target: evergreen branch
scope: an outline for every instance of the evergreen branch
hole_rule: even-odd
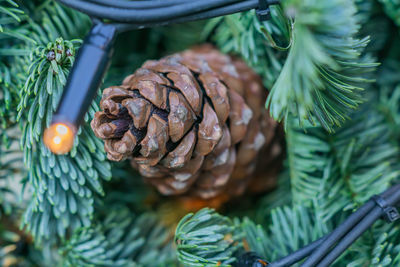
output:
[[[0,217],[9,215],[13,212],[17,205],[17,201],[18,197],[9,185],[13,182],[19,181],[22,177],[25,171],[22,167],[21,152],[15,148],[15,144],[17,143],[17,139],[13,138],[4,143],[5,142],[0,141]],[[17,133],[17,129],[14,127],[7,130],[15,135]],[[11,148],[8,146],[13,145]]]
[[[246,12],[213,19],[208,22],[205,28],[203,35],[213,40],[222,52],[240,55],[254,70],[262,76],[265,84],[270,89],[278,76],[281,69],[284,56],[283,52],[275,51],[273,47],[288,46],[290,38],[290,25],[287,19],[284,17],[283,12],[279,6],[273,6],[271,9],[271,21],[260,22],[253,11]]]
[[[21,21],[20,15],[25,13],[23,11],[18,8],[18,4],[11,0],[0,0],[0,33],[4,31],[3,25],[11,23],[14,21],[17,22]]]
[[[397,75],[393,73],[394,77],[391,79],[392,74],[387,75],[386,77],[382,75],[380,76],[383,78],[379,83],[380,87],[379,98],[379,103],[378,108],[385,116],[386,120],[390,123],[390,127],[392,131],[395,139],[400,133],[400,80]],[[391,71],[386,71],[385,73],[390,72]]]
[[[379,0],[380,4],[381,2],[387,15],[399,26],[400,26],[400,1],[398,0]]]
[[[256,252],[260,257],[269,261],[273,261],[288,255],[293,252],[316,240],[326,234],[330,229],[330,224],[320,224],[313,213],[313,209],[304,207],[299,205],[293,206],[284,206],[272,210],[270,215],[271,219],[267,231],[261,225],[257,225],[247,218],[241,223],[241,229],[245,234],[245,239],[247,242],[250,250]]]
[[[159,222],[158,218],[153,214],[145,213],[137,217],[133,216],[132,212],[124,206],[115,206],[107,207],[111,210],[105,218],[100,220],[98,224],[89,228],[78,229],[59,251],[63,257],[63,266],[79,266],[83,267],[90,266],[157,266],[171,264],[175,261],[175,256],[172,249],[171,236],[168,229],[162,226]]]
[[[85,126],[77,132],[79,136],[76,141],[75,147],[69,156],[54,156],[45,148],[41,139],[42,130],[49,124],[53,112],[61,95],[63,86],[74,58],[74,51],[76,43],[61,40],[57,38],[62,34],[70,38],[82,33],[88,29],[89,21],[86,16],[82,15],[75,11],[63,8],[54,1],[47,1],[38,8],[36,1],[28,1],[23,3],[23,8],[30,17],[19,24],[14,31],[7,31],[11,43],[7,47],[12,49],[31,50],[31,58],[14,57],[13,68],[9,69],[8,64],[3,69],[10,71],[10,77],[18,77],[18,81],[25,80],[25,85],[20,85],[19,97],[12,99],[12,107],[16,107],[18,102],[18,118],[23,120],[23,134],[21,141],[24,152],[24,160],[29,169],[27,180],[33,185],[33,198],[26,211],[22,225],[26,225],[39,242],[44,236],[49,237],[57,233],[63,237],[67,228],[74,228],[89,225],[93,212],[94,192],[103,193],[99,179],[110,179],[110,166],[106,161],[102,152],[103,146],[93,135],[89,127]],[[94,103],[89,113],[84,119],[87,123],[97,107]],[[55,43],[48,44],[48,40],[56,40]],[[84,143],[77,147],[78,142]],[[11,53],[5,55],[10,58]]]
[[[234,255],[242,246],[240,241],[243,236],[236,224],[228,218],[217,214],[214,210],[205,208],[194,214],[188,214],[180,221],[176,229],[175,236],[175,242],[177,249],[177,256],[179,261],[186,266],[231,266],[230,264],[235,261]]]
[[[378,266],[400,266],[400,245],[398,241],[400,238],[400,225],[389,225],[384,223],[384,222],[374,228],[374,235],[375,239],[374,246],[372,249],[372,256],[371,265]]]
[[[35,40],[40,45],[44,46],[58,38],[61,37],[66,40],[70,40],[76,38],[82,38],[90,28],[90,19],[85,15],[72,9],[64,8],[55,1],[46,1],[41,7],[41,12],[36,12],[34,6],[29,5],[34,5],[33,1],[26,4],[30,10],[34,10],[28,14],[31,19],[29,20],[30,34],[31,38]]]
[[[326,1],[307,1],[285,0],[283,4],[285,12],[289,15],[295,17],[295,21],[293,25],[293,41],[287,58],[283,68],[266,102],[271,114],[277,120],[287,120],[289,113],[298,118],[302,127],[306,119],[315,125],[315,118],[326,130],[333,131],[334,125],[339,125],[348,118],[349,111],[356,108],[363,100],[360,93],[363,89],[362,85],[369,81],[360,75],[368,71],[372,71],[378,64],[364,62],[360,56],[363,49],[369,42],[369,38],[355,39],[360,26],[355,15],[357,11],[353,1],[342,0]]]
[[[44,46],[59,37],[61,32],[66,37],[70,39],[83,34],[88,28],[90,23],[88,17],[80,13],[69,9],[64,9],[54,1],[47,1],[39,8],[40,12],[36,11],[37,7],[35,1],[25,1],[19,8],[25,10],[29,16],[20,17],[19,23],[14,23],[14,20],[10,21],[0,13],[0,22],[6,26],[3,30],[1,37],[2,46],[0,50],[0,123],[1,127],[6,128],[11,127],[16,121],[16,111],[19,100],[18,97],[19,91],[26,79],[26,62],[23,58],[23,56],[29,55],[30,51],[39,44]],[[5,134],[1,133],[3,139],[8,138]]]
[[[9,37],[14,37],[17,39],[22,35],[18,26],[15,22],[20,22],[20,16],[16,21],[12,16],[12,19],[4,14],[1,11],[8,8],[3,4],[6,3],[14,7],[19,7],[14,1],[4,0],[6,1],[0,1],[0,30],[1,33],[0,38],[2,45],[0,48],[0,128],[4,129],[4,131],[0,131],[0,138],[6,143],[8,138],[6,129],[11,128],[15,124],[16,106],[18,99],[18,88],[21,84],[22,81],[18,74],[22,70],[20,65],[14,63],[19,59],[15,57],[20,55],[20,53],[11,53],[14,52],[20,52],[23,50],[15,47],[19,44],[19,41]],[[23,13],[20,9],[17,14]],[[27,39],[21,38],[21,40],[27,41]],[[18,15],[14,14],[12,15],[16,16]]]
[[[294,202],[306,204],[313,202],[319,217],[324,223],[329,220],[335,215],[343,211],[353,209],[370,198],[374,194],[384,191],[398,176],[400,167],[396,159],[398,155],[397,144],[393,141],[390,129],[383,115],[376,111],[374,105],[366,105],[352,116],[352,120],[339,129],[332,135],[328,134],[321,126],[306,126],[307,135],[298,125],[295,121],[291,121],[287,133],[289,165],[291,174]]]
[[[9,128],[15,123],[15,119],[16,113],[15,111],[18,98],[17,86],[21,84],[19,77],[18,77],[15,72],[11,71],[6,62],[0,62],[0,128],[5,129]],[[2,135],[3,142],[6,142],[7,135],[5,130],[0,133],[1,137]]]
[[[237,219],[234,223],[228,218],[218,214],[209,209],[204,209],[194,214],[189,214],[180,221],[177,228],[175,238],[177,247],[178,259],[185,266],[229,266],[236,261],[236,257],[241,255],[246,250],[252,251],[262,258],[270,261],[275,260],[288,254],[298,249],[319,238],[329,230],[329,225],[319,224],[311,210],[301,206],[297,206],[291,207],[287,206],[272,210],[270,223],[268,231],[246,218],[240,224]]]
[[[90,225],[93,212],[93,206],[95,194],[102,195],[103,191],[100,180],[107,180],[111,178],[110,166],[105,157],[103,150],[103,145],[94,135],[88,125],[84,125],[78,132],[74,147],[69,155],[53,155],[44,145],[41,137],[44,129],[50,124],[52,115],[58,103],[70,69],[73,63],[77,41],[68,41],[58,38],[55,43],[50,43],[45,47],[38,46],[31,55],[32,62],[28,68],[28,76],[24,88],[21,92],[18,118],[23,117],[25,122],[21,142],[21,146],[24,151],[24,161],[29,170],[28,179],[33,188],[33,199],[27,209],[22,223],[33,233],[39,243],[43,237],[49,237],[57,234],[62,237],[68,228],[76,228]],[[94,102],[83,120],[87,123],[98,108]]]

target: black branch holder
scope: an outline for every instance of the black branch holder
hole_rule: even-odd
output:
[[[383,219],[388,223],[392,223],[400,219],[400,215],[397,207],[400,206],[400,183],[391,187],[382,194],[374,196],[367,202],[353,213],[341,224],[330,233],[326,235],[306,246],[294,252],[289,255],[278,260],[270,263],[257,257],[252,253],[246,253],[239,257],[236,267],[259,267],[263,266],[274,267],[287,267],[298,263],[304,260],[300,267],[325,267],[329,266],[352,244],[379,219]],[[248,262],[249,254],[254,260],[254,264],[250,265],[242,264]],[[262,265],[262,261],[268,265]]]
[[[70,73],[67,80],[66,86],[53,119],[53,123],[66,122],[76,127],[82,123],[82,120],[96,94],[96,92],[100,86],[104,76],[110,64],[110,60],[113,53],[113,45],[117,30],[115,26],[111,24],[95,23],[78,52],[76,60]]]
[[[92,18],[93,26],[79,51],[68,80],[52,123],[64,122],[78,128],[96,93],[108,68],[113,51],[113,44],[118,33],[131,30],[206,19],[254,9],[259,20],[264,21],[270,19],[270,6],[279,4],[279,0],[156,0],[141,1],[135,0],[130,1],[120,0],[58,0],[60,3],[87,14]],[[275,267],[291,266],[304,260],[301,266],[306,267],[316,266],[321,267],[328,266],[336,260],[349,246],[378,220],[382,218],[391,223],[400,219],[400,215],[396,207],[400,205],[400,184],[393,186],[383,193],[373,197],[344,221],[340,226],[327,235],[279,260],[269,263],[252,252],[248,252],[237,258],[236,267],[260,267],[264,266]]]

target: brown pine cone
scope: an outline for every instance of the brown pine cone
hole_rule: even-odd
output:
[[[110,160],[118,161],[132,157],[132,163],[139,171],[146,181],[156,186],[160,192],[167,195],[187,193],[198,195],[203,198],[212,198],[221,193],[232,195],[241,195],[250,182],[253,188],[259,191],[274,185],[280,165],[281,150],[278,124],[267,116],[264,106],[266,92],[260,79],[242,60],[225,55],[209,45],[204,45],[155,61],[148,61],[132,75],[125,78],[122,86],[111,87],[104,90],[100,106],[103,111],[97,112],[91,125],[96,135],[105,141],[105,149]],[[256,157],[262,149],[263,153],[261,157]]]

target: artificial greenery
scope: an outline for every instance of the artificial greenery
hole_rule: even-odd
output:
[[[362,50],[368,43],[369,37],[358,39],[356,35],[360,26],[355,15],[357,11],[354,1],[337,0],[328,2],[323,1],[283,1],[289,16],[293,16],[293,31],[292,35],[293,41],[285,63],[271,91],[267,104],[273,117],[278,120],[287,120],[290,114],[294,115],[302,126],[305,119],[314,124],[317,119],[326,130],[333,131],[333,125],[339,125],[346,119],[350,109],[354,109],[363,101],[359,91],[363,90],[362,84],[368,81],[362,77],[363,72],[370,70],[375,64],[363,61],[361,56]]]
[[[204,209],[194,214],[188,214],[181,220],[176,229],[175,240],[179,260],[188,266],[215,266],[217,263],[220,266],[229,266],[234,260],[234,255],[241,246],[240,242],[242,237],[238,230],[239,228],[235,223],[228,218],[220,215],[209,209]]]
[[[400,25],[400,1],[396,0],[380,0],[380,1],[384,6],[384,8],[386,12],[394,21],[397,25]]]
[[[381,192],[399,180],[400,90],[400,2],[396,0],[282,0],[281,4],[271,7],[271,20],[260,22],[254,10],[203,21],[140,30],[124,33],[117,39],[112,63],[102,86],[116,85],[148,59],[155,59],[203,42],[211,42],[223,52],[242,57],[262,77],[265,87],[270,91],[266,106],[272,116],[283,124],[285,129],[286,156],[276,189],[257,197],[245,196],[217,211],[207,208],[192,214],[184,210],[179,200],[160,196],[143,183],[127,162],[117,164],[107,161],[102,142],[93,135],[89,124],[100,100],[94,100],[79,131],[72,151],[66,155],[53,155],[43,145],[42,136],[55,110],[82,40],[92,24],[87,16],[63,6],[52,0],[0,0],[0,263],[6,266],[232,266],[244,251],[252,250],[265,260],[274,261],[319,238],[333,229],[371,196]],[[333,266],[400,266],[399,224],[389,224],[379,221],[335,262]]]
[[[66,81],[66,77],[73,62],[75,54],[75,43],[58,38],[54,43],[48,43],[47,47],[37,47],[30,57],[32,62],[27,71],[29,75],[21,94],[18,120],[22,119],[24,113],[26,122],[22,131],[21,146],[24,150],[24,161],[29,170],[28,177],[29,183],[35,188],[32,201],[25,215],[24,222],[35,236],[40,240],[42,236],[48,237],[56,232],[62,238],[65,234],[65,229],[69,227],[76,228],[89,225],[93,212],[93,206],[95,194],[104,194],[100,180],[104,179],[108,180],[111,176],[109,163],[105,162],[106,157],[101,153],[95,153],[102,150],[102,144],[96,139],[88,126],[82,127],[79,131],[75,146],[69,156],[52,154],[44,145],[41,136],[44,128],[50,124],[52,113],[56,108]],[[98,107],[94,103],[84,121],[89,121],[88,116],[92,116]],[[55,221],[54,228],[50,226],[53,220]]]
[[[84,267],[91,266],[154,266],[172,264],[175,260],[175,256],[171,244],[168,240],[172,233],[165,227],[158,223],[158,219],[155,214],[145,213],[139,216],[135,216],[134,213],[124,206],[116,205],[110,205],[113,209],[108,213],[106,217],[99,220],[101,224],[92,226],[91,228],[81,228],[76,230],[68,241],[60,248],[60,252],[64,260],[63,266],[80,266]]]
[[[264,83],[267,88],[271,88],[273,85],[282,68],[285,55],[283,51],[285,51],[290,47],[291,37],[291,22],[284,16],[283,11],[280,7],[273,6],[271,9],[272,16],[270,21],[260,22],[255,15],[255,11],[251,11],[212,19],[207,23],[203,33],[203,38],[213,40],[221,51],[227,53],[240,54],[244,59],[251,66],[263,77]]]

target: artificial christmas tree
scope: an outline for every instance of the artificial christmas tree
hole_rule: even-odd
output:
[[[92,125],[95,135],[105,140],[105,150],[110,160],[118,161],[132,157],[132,164],[148,182],[156,186],[161,193],[168,195],[187,193],[205,198],[214,197],[222,192],[231,195],[241,195],[248,184],[257,183],[257,191],[269,189],[274,185],[279,167],[279,160],[281,153],[279,130],[278,124],[269,117],[263,107],[266,97],[266,93],[259,77],[242,60],[225,55],[209,45],[203,45],[156,61],[148,61],[132,75],[126,77],[122,85],[104,89],[100,106],[103,111],[96,113]],[[263,153],[259,160],[255,160],[260,149]]]
[[[400,266],[400,226],[396,221],[389,224],[376,218],[382,210],[370,198],[399,183],[400,83],[400,64],[399,5],[394,0],[283,0],[279,1],[237,0],[138,1],[132,0],[0,0],[0,265],[9,266],[226,266],[256,264],[282,266],[288,254],[297,257],[309,246],[303,263],[316,265],[329,262],[328,266]],[[68,79],[72,76],[82,78],[75,90],[88,106],[79,109],[88,112],[74,126],[74,142],[69,154],[55,155],[43,144],[44,130],[52,123]],[[88,86],[84,69],[79,74],[72,71],[73,66],[95,63],[96,56],[86,63],[77,56],[83,49],[91,26],[102,24],[118,30],[115,42],[110,44],[114,53],[96,99],[83,98]],[[354,235],[357,226],[344,235],[351,245],[338,239],[326,254],[309,255],[323,249],[328,236],[365,204],[378,211],[362,236]],[[230,110],[238,111],[238,118],[248,110],[260,116],[255,124],[232,129],[232,120],[224,105],[216,105],[212,98],[221,91],[206,87],[211,72],[225,88]],[[222,133],[229,132],[231,144],[215,139],[198,148],[199,132],[192,135],[196,142],[186,142],[186,149],[176,150],[185,139],[211,112]],[[194,153],[205,153],[200,175],[191,169],[191,181],[178,190],[170,186],[175,166],[166,168],[174,162],[187,167]],[[219,155],[218,145],[235,153],[237,169],[223,167],[213,179],[206,179],[213,169],[204,162],[214,154]],[[134,169],[161,167],[155,173],[159,178],[144,178],[166,193],[180,194],[173,196],[160,194],[142,180],[142,175]],[[264,147],[243,152],[240,147],[260,131],[265,139]],[[143,130],[139,148],[120,128],[127,123]],[[162,125],[168,133],[168,141],[156,139],[160,149],[152,150],[153,145],[148,133],[158,131]],[[239,93],[244,80],[246,90],[256,83],[263,97],[258,99]],[[199,84],[201,96],[197,99],[184,95],[190,82]],[[180,63],[185,70],[163,72],[171,60],[197,59]],[[258,194],[236,195],[245,187],[250,192],[272,187],[279,169],[279,178],[273,191],[263,191]],[[178,117],[192,108],[191,116],[178,121],[168,120],[173,107]],[[233,110],[230,93],[235,91],[244,104]],[[145,111],[132,115],[120,108],[128,103]],[[208,104],[207,113],[199,111],[196,101]],[[212,71],[201,72],[199,64],[205,61]],[[143,82],[143,69],[151,69],[152,75]],[[363,213],[356,220],[357,225],[371,216]],[[236,69],[240,82],[231,79],[231,69]],[[157,103],[169,114],[154,112]],[[95,117],[95,131],[102,139],[95,136],[90,124]],[[209,209],[195,210],[205,206],[218,207],[218,212]],[[214,198],[198,201],[197,195],[208,197],[217,194]],[[111,93],[121,93],[130,96],[113,98]],[[160,101],[146,109],[156,95]],[[387,206],[395,214],[396,203]],[[229,15],[232,10],[244,11]],[[256,164],[257,170],[247,173]],[[242,178],[235,184],[235,175]],[[103,80],[98,74],[97,85]],[[230,205],[220,205],[228,199]],[[211,43],[213,48],[200,44]]]

